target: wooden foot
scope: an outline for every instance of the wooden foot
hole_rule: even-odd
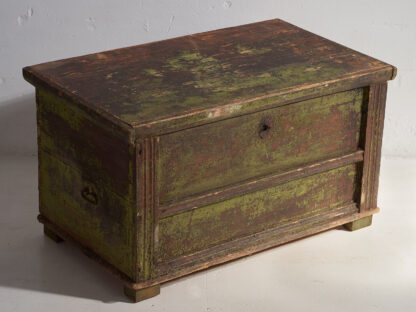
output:
[[[63,239],[59,236],[54,233],[54,232],[44,225],[44,234],[55,242],[58,243],[63,242]]]
[[[354,221],[349,223],[344,224],[344,226],[347,230],[352,231],[358,230],[364,227],[370,226],[372,223],[372,215]]]
[[[124,286],[124,292],[127,297],[134,302],[138,302],[155,296],[159,294],[160,294],[160,285],[155,285],[150,287],[137,290]]]

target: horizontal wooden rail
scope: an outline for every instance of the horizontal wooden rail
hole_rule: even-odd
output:
[[[216,191],[186,199],[176,203],[165,205],[159,207],[159,218],[163,218],[168,216],[173,215],[213,203],[229,199],[249,192],[253,192],[269,186],[287,182],[294,179],[305,177],[340,167],[346,165],[362,161],[364,152],[361,150],[356,151],[356,152],[315,163],[306,166],[276,174],[271,175],[254,180],[244,182]]]

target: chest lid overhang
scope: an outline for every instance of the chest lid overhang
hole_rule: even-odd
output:
[[[72,58],[50,62],[23,68],[24,78],[38,87],[45,87],[85,106],[112,120],[129,127],[135,127],[138,134],[158,133],[183,128],[269,108],[278,105],[393,79],[396,72],[395,67],[333,42],[278,19],[212,31]]]

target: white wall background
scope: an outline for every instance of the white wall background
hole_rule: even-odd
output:
[[[256,0],[124,0],[120,1],[100,0],[74,0],[70,1],[48,0],[0,0],[0,154],[36,155],[36,138],[34,88],[23,80],[20,69],[27,65],[158,40],[194,33],[274,18],[280,18],[323,36],[380,59],[398,67],[398,76],[389,86],[383,147],[383,156],[416,157],[416,17],[416,2],[411,0],[351,0],[347,1],[321,0]]]

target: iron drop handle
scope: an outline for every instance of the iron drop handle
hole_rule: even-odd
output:
[[[92,204],[97,205],[98,203],[98,197],[93,187],[89,185],[88,185],[84,187],[81,192],[81,196],[87,201]]]

